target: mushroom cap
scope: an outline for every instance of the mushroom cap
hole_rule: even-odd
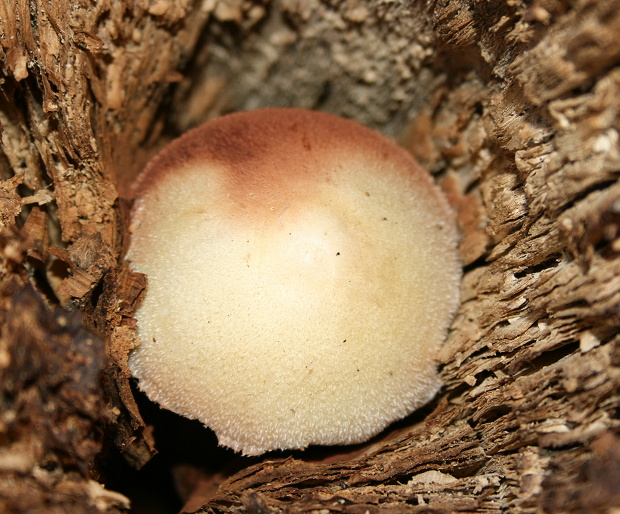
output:
[[[134,270],[148,275],[148,289],[135,315],[141,344],[130,356],[129,365],[142,390],[163,407],[204,423],[214,430],[221,444],[251,456],[271,450],[362,442],[429,401],[440,387],[435,358],[457,305],[461,271],[456,252],[456,230],[449,206],[432,180],[407,152],[373,130],[329,114],[296,109],[264,109],[225,116],[201,125],[173,142],[151,161],[136,183],[129,259]]]

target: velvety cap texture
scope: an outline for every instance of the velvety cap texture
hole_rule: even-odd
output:
[[[146,295],[136,314],[141,345],[130,355],[130,367],[142,390],[161,406],[204,423],[216,432],[219,443],[251,456],[271,450],[362,442],[432,399],[440,386],[435,359],[458,302],[460,274],[453,215],[437,187],[408,153],[383,136],[360,125],[328,114],[297,109],[265,109],[229,115],[206,123],[173,142],[151,161],[136,183],[129,258],[132,269],[148,276]]]

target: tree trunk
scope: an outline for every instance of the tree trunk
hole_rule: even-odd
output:
[[[150,0],[77,2],[0,0],[0,376],[0,510],[8,512],[122,512],[144,500],[118,485],[117,475],[156,480],[142,471],[127,471],[124,461],[139,470],[166,442],[158,438],[157,417],[145,424],[148,408],[132,388],[126,358],[136,341],[133,311],[147,282],[122,263],[129,233],[127,189],[148,158],[169,140],[194,125],[222,113],[265,106],[297,106],[329,111],[357,120],[399,140],[435,176],[458,214],[464,270],[461,305],[440,356],[445,386],[432,405],[356,448],[270,454],[261,459],[235,461],[213,445],[200,464],[167,460],[186,512],[288,512],[459,511],[472,512],[605,511],[620,504],[620,134],[620,0],[534,1],[437,0],[432,2],[321,0]]]

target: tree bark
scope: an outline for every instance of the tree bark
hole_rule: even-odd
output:
[[[111,453],[118,452],[137,469],[148,462],[159,443],[143,420],[130,385],[127,356],[136,343],[133,312],[147,283],[122,262],[128,239],[128,188],[149,157],[176,135],[217,114],[263,106],[297,106],[330,111],[357,120],[396,138],[435,176],[456,211],[462,236],[459,249],[464,268],[461,304],[440,357],[445,386],[432,405],[346,455],[328,454],[317,461],[298,452],[272,455],[232,473],[185,480],[185,512],[290,512],[457,511],[472,512],[605,511],[620,504],[620,181],[620,1],[487,1],[375,2],[316,0],[149,0],[81,2],[0,0],[0,431],[0,509],[9,512],[126,511],[130,502],[124,495],[104,488]]]

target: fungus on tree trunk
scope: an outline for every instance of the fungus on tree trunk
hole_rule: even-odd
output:
[[[303,448],[313,444],[338,445],[363,442],[432,399],[440,386],[436,358],[459,299],[460,264],[456,252],[457,241],[453,215],[438,188],[407,152],[379,134],[353,122],[323,113],[294,109],[266,109],[229,115],[209,122],[173,142],[154,158],[137,181],[137,199],[132,220],[132,238],[128,258],[133,269],[148,276],[146,296],[136,313],[141,344],[130,356],[130,367],[148,396],[163,406],[213,428],[221,444],[251,456],[271,450]]]
[[[161,478],[171,476],[188,512],[330,510],[371,512],[378,509],[480,512],[603,511],[618,505],[620,367],[620,184],[620,2],[440,0],[429,2],[347,2],[271,0],[61,2],[57,0],[0,0],[0,511],[123,512],[129,499],[108,489],[124,492],[140,509],[140,495],[129,486],[146,480],[150,502],[163,502]],[[461,303],[440,354],[443,389],[429,406],[345,455],[290,452],[231,466],[230,455],[213,444],[205,450],[185,433],[174,441],[190,446],[186,454],[166,447],[164,411],[153,412],[132,387],[127,358],[137,343],[133,313],[147,282],[124,263],[129,223],[128,188],[147,161],[172,138],[217,115],[266,106],[294,106],[333,112],[396,138],[438,182],[456,213],[462,236],[458,251],[464,266]],[[227,466],[213,461],[224,454]],[[187,422],[175,416],[174,427]]]

